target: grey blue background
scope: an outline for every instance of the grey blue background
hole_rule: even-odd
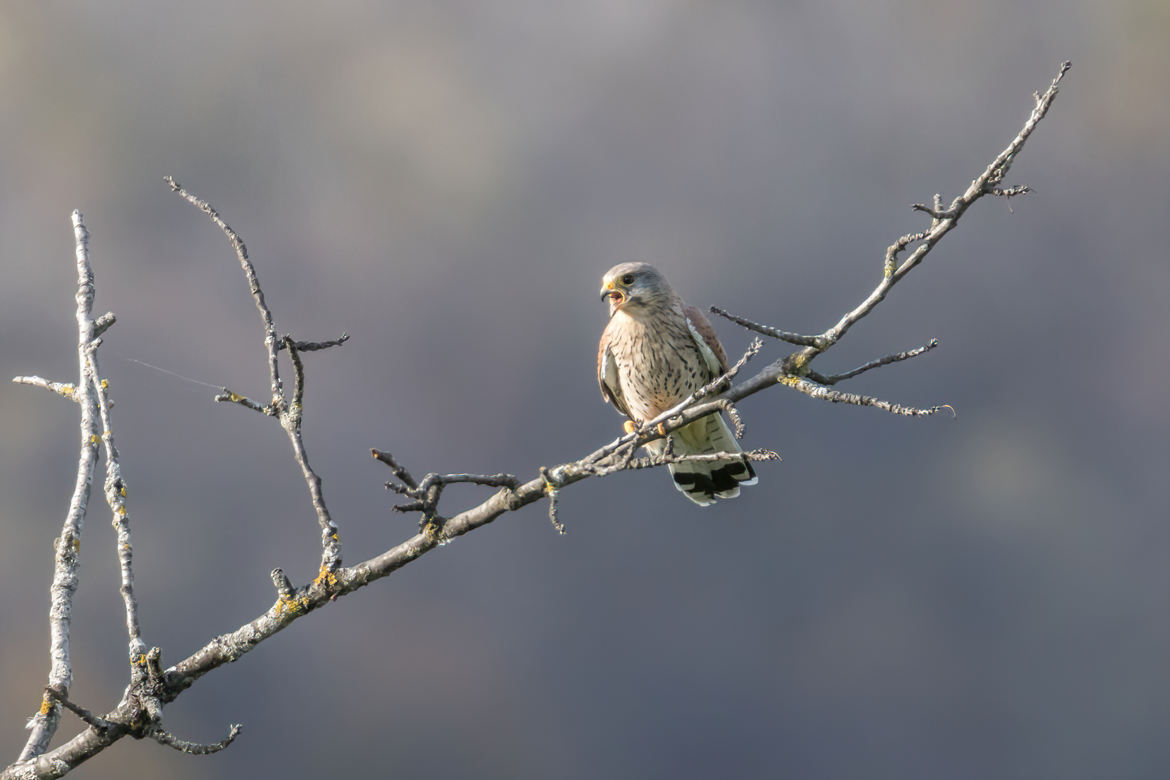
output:
[[[614,262],[653,261],[688,299],[803,332],[826,329],[874,287],[887,244],[927,223],[909,204],[959,192],[1015,134],[1063,59],[1075,62],[1061,94],[1007,182],[1036,188],[1029,198],[980,202],[935,253],[819,364],[827,372],[939,338],[930,356],[857,379],[847,388],[915,405],[953,404],[958,418],[908,419],[821,403],[779,388],[743,401],[747,444],[783,454],[739,500],[702,510],[678,497],[664,473],[642,472],[579,485],[563,493],[564,539],[551,531],[542,506],[508,516],[301,622],[199,684],[166,710],[167,725],[184,738],[213,741],[241,721],[244,736],[223,755],[196,759],[127,739],[79,770],[77,777],[416,777],[1165,778],[1170,770],[1170,571],[1166,218],[1170,217],[1170,7],[1162,0],[702,2],[450,2],[208,3],[7,3],[0,15],[0,375],[76,376],[71,209],[82,209],[91,230],[99,309],[119,314],[102,352],[128,484],[144,638],[171,663],[271,606],[274,565],[302,584],[316,573],[319,537],[303,483],[276,422],[211,400],[213,391],[135,361],[262,398],[267,385],[258,319],[228,244],[208,220],[166,189],[167,173],[212,202],[245,237],[281,329],[306,340],[352,334],[344,349],[309,356],[305,436],[352,564],[409,537],[416,519],[395,514],[369,447],[392,450],[413,470],[535,472],[586,453],[617,435],[621,419],[599,399],[592,361],[604,318],[597,280]],[[0,383],[0,755],[15,758],[45,679],[51,547],[69,500],[77,451],[76,409],[60,397]],[[102,711],[117,701],[125,681],[125,645],[108,511],[96,500],[84,535],[73,644],[76,701]],[[451,488],[450,512],[487,496],[483,490]],[[740,354],[748,334],[718,322],[728,352]],[[760,364],[786,353],[770,343]]]

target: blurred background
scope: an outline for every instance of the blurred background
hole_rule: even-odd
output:
[[[279,565],[300,585],[316,574],[320,542],[308,495],[279,425],[238,407],[212,404],[210,383],[263,399],[268,385],[258,319],[232,251],[217,228],[162,183],[168,173],[216,207],[246,240],[280,328],[304,340],[353,335],[345,348],[309,355],[305,440],[342,533],[347,564],[373,556],[413,534],[416,517],[396,514],[370,447],[392,450],[412,471],[536,472],[581,456],[619,434],[621,419],[598,396],[594,350],[605,319],[598,278],[616,261],[653,261],[687,299],[802,332],[824,330],[874,288],[888,244],[928,223],[909,204],[958,194],[1014,136],[1065,58],[1075,67],[1007,181],[1036,188],[1027,198],[981,201],[918,270],[816,367],[828,373],[939,338],[930,356],[860,377],[846,388],[914,405],[953,404],[958,418],[909,419],[818,402],[779,388],[742,402],[747,445],[783,454],[739,500],[700,510],[677,495],[664,472],[638,472],[577,485],[562,494],[563,539],[538,506],[508,516],[306,619],[199,683],[166,710],[167,725],[185,739],[216,741],[237,721],[246,731],[227,752],[203,759],[127,739],[78,770],[77,777],[424,777],[1165,778],[1170,767],[1170,537],[1166,218],[1170,215],[1170,7],[1162,0],[719,2],[340,2],[299,6],[209,2],[6,3],[0,15],[0,414],[5,434],[0,454],[0,764],[16,759],[46,678],[51,545],[68,505],[78,449],[76,408],[50,393],[6,382],[17,374],[76,377],[72,208],[85,212],[97,278],[97,309],[119,315],[101,350],[129,494],[143,634],[170,665],[274,603],[268,571]],[[124,633],[109,513],[96,490],[83,546],[72,643],[76,702],[104,713],[126,682]],[[452,487],[443,505],[449,514],[487,497],[487,490]],[[750,335],[717,321],[729,354],[740,355]],[[55,745],[81,728],[66,716]],[[770,343],[756,368],[787,352]]]

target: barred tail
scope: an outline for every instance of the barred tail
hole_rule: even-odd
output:
[[[697,461],[670,463],[668,467],[677,489],[690,500],[702,506],[711,505],[717,498],[727,499],[739,496],[741,485],[754,485],[758,480],[750,462],[743,456],[709,462]],[[737,453],[743,450],[720,414],[710,414],[672,433],[675,456],[707,454],[722,452]],[[659,453],[665,445],[661,440],[649,444],[647,448]]]

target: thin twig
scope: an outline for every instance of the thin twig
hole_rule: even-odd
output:
[[[72,215],[75,241],[75,255],[78,278],[76,318],[78,330],[78,382],[75,390],[81,413],[81,442],[74,490],[62,530],[55,543],[55,562],[53,579],[50,589],[50,664],[48,686],[67,698],[72,682],[70,651],[70,630],[73,596],[77,589],[80,544],[99,444],[97,413],[92,384],[86,380],[88,358],[87,349],[94,336],[94,324],[91,313],[94,296],[94,277],[88,251],[89,236],[81,212],[75,210]],[[31,732],[18,760],[27,760],[45,753],[59,723],[60,711],[47,698],[29,723]]]
[[[641,470],[669,464],[686,463],[721,463],[731,460],[745,460],[755,462],[780,461],[781,457],[777,452],[766,449],[754,449],[734,452],[728,451],[711,453],[680,455],[664,452],[639,458],[597,469],[593,476],[603,477],[627,470]]]
[[[737,440],[742,439],[746,431],[746,427],[737,409],[733,405],[728,404],[725,410],[732,422],[734,427],[733,431],[734,435]]]
[[[271,406],[263,405],[256,402],[247,397],[234,392],[225,387],[212,399],[217,402],[228,402],[236,404],[268,416],[272,416],[277,413]]]
[[[112,429],[107,381],[101,377],[96,353],[102,339],[95,339],[87,348],[88,360],[86,381],[92,384],[102,426],[102,440],[105,448],[106,478],[104,484],[105,497],[112,513],[112,521],[116,534],[116,551],[119,562],[121,579],[120,591],[124,602],[125,616],[129,640],[129,657],[133,659],[145,652],[147,646],[141,641],[137,602],[135,596],[132,563],[133,554],[128,510],[126,506],[127,490]]]
[[[76,715],[85,723],[95,728],[103,730],[111,728],[112,724],[107,720],[97,715],[91,711],[74,703],[64,694],[50,687],[45,687],[45,694],[58,702],[68,710]]]
[[[295,592],[290,580],[281,568],[277,567],[272,570],[270,574],[271,578],[279,596],[283,599],[289,599],[293,598]]]
[[[329,340],[320,342],[294,341],[293,343],[296,349],[301,352],[318,351],[342,345],[346,343],[350,338],[349,333],[344,333],[337,339]],[[285,349],[285,345],[283,341],[278,345],[278,349]]]
[[[432,473],[426,475],[413,492],[423,494],[435,488],[440,488],[452,484],[466,483],[490,487],[503,487],[514,488],[520,484],[520,480],[514,475],[501,473],[492,475],[484,475],[463,473],[445,474]]]
[[[932,339],[929,343],[917,348],[889,355],[871,361],[849,371],[828,376],[823,376],[811,371],[807,372],[809,377],[820,384],[829,385],[852,378],[871,369],[912,358],[923,354],[937,347],[939,343],[937,339]]]
[[[559,535],[566,535],[566,528],[559,518],[559,507],[558,503],[560,486],[547,468],[542,466],[539,470],[544,486],[544,492],[549,500],[548,515],[550,523]]]
[[[147,735],[158,742],[181,752],[193,755],[208,755],[222,751],[230,745],[242,731],[242,726],[238,724],[231,724],[229,734],[225,739],[215,743],[205,744],[184,740],[162,729],[156,729],[149,731]]]
[[[309,488],[312,503],[317,516],[322,538],[322,569],[331,572],[341,566],[341,549],[338,529],[324,500],[322,478],[311,468],[303,439],[301,424],[303,415],[304,367],[297,349],[291,337],[286,336],[283,340],[292,362],[294,378],[293,401],[281,415],[281,422],[289,437],[297,463],[301,467],[303,476]]]
[[[838,391],[812,381],[803,377],[784,377],[781,383],[811,397],[835,403],[843,403],[851,405],[873,407],[895,414],[907,416],[926,416],[935,414],[944,409],[954,410],[948,405],[942,405],[926,408],[915,408],[868,396]]]
[[[1039,122],[1047,113],[1071,64],[1065,61],[1046,91],[1035,95],[1035,106],[1021,130],[982,173],[974,179],[963,194],[955,198],[948,207],[942,208],[940,195],[934,196],[934,205],[915,204],[912,209],[930,214],[932,221],[929,230],[903,235],[886,249],[881,280],[868,297],[821,335],[810,337],[804,348],[773,364],[747,382],[754,392],[771,382],[777,381],[814,397],[837,402],[857,403],[903,414],[931,413],[945,407],[907,411],[913,408],[850,394],[839,394],[813,382],[795,381],[811,375],[810,363],[838,342],[852,326],[870,313],[886,296],[895,284],[916,267],[957,223],[970,206],[986,194],[1016,195],[1026,191],[1026,187],[999,188],[1013,161]],[[755,332],[769,332],[773,329],[712,309]],[[906,259],[898,263],[898,256],[913,244],[918,245]],[[846,378],[843,374],[836,381]]]
[[[819,336],[804,335],[786,331],[746,319],[730,313],[718,306],[709,306],[710,311],[735,323],[749,330],[800,346],[816,346]]]
[[[391,470],[395,478],[408,488],[418,488],[418,483],[406,468],[398,464],[391,453],[375,449],[371,449],[372,456],[377,460],[387,465]]]
[[[17,376],[12,379],[13,383],[40,387],[48,390],[68,399],[76,402],[79,400],[76,394],[76,386],[71,383],[64,383],[52,381],[39,376],[34,375],[32,376]]]
[[[247,247],[243,240],[221,217],[211,205],[188,192],[170,175],[163,178],[171,189],[208,216],[221,230],[229,240],[236,254],[247,281],[256,306],[262,320],[264,332],[264,342],[267,350],[272,404],[278,408],[284,404],[283,385],[280,375],[277,357],[279,341],[271,312],[267,305],[254,268],[249,258]]]
[[[301,423],[303,412],[304,370],[299,354],[298,342],[290,336],[278,337],[272,313],[267,304],[244,241],[207,202],[186,191],[173,177],[167,176],[166,180],[172,190],[209,216],[228,238],[244,273],[262,322],[270,376],[271,403],[262,405],[224,388],[215,400],[231,402],[270,416],[278,416],[294,450],[294,455],[308,487],[321,532],[322,553],[320,582],[328,583],[331,579],[323,574],[339,569],[342,558],[339,532],[325,503],[321,478],[310,466],[301,431]],[[283,382],[280,376],[278,354],[282,348],[289,352],[294,374],[294,389],[291,403],[285,398]],[[320,349],[346,342],[348,335],[344,334],[335,342],[306,342],[310,349]]]
[[[94,325],[94,338],[99,337],[116,322],[116,315],[112,312],[107,312],[95,320]]]

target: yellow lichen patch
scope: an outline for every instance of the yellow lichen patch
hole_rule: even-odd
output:
[[[120,494],[122,497],[126,497],[127,495],[126,487],[123,485],[120,489]]]
[[[117,509],[118,516],[124,517],[127,515],[127,511],[124,505],[120,505]]]
[[[312,583],[314,585],[323,585],[327,588],[337,587],[339,581],[335,573],[322,565],[318,575]]]
[[[46,693],[43,697],[41,706],[38,713],[43,716],[48,716],[52,711],[54,703],[52,698]]]
[[[108,389],[109,385],[108,379],[103,378],[100,383],[101,387],[104,389]]]
[[[802,378],[797,376],[784,375],[779,378],[779,383],[786,385],[784,386],[794,387],[798,385],[802,382]]]
[[[59,391],[63,396],[70,397],[73,395],[75,389],[72,384],[65,384],[60,387]]]
[[[95,445],[99,443],[100,439],[96,434],[92,434],[90,438],[90,443]]]
[[[293,596],[291,597],[282,595],[275,604],[273,608],[278,616],[286,612],[290,615],[295,615],[306,611],[309,603],[307,597],[303,596]]]
[[[140,654],[132,660],[132,664],[139,666],[146,666],[147,662],[147,658],[146,654]]]

